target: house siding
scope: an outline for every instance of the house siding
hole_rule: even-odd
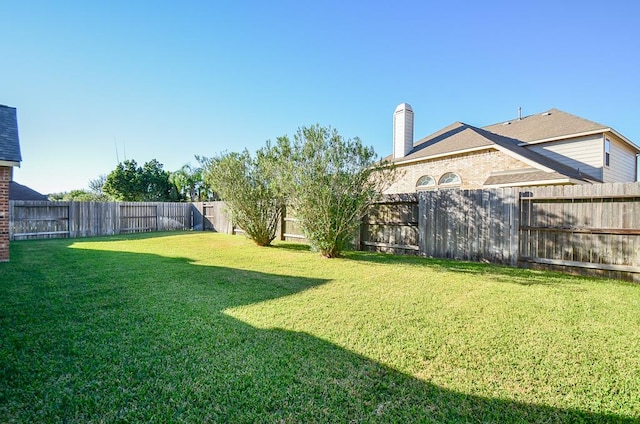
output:
[[[612,134],[605,134],[610,141],[610,166],[603,169],[603,182],[635,182],[637,178],[636,173],[637,160],[634,150],[616,136]]]
[[[405,165],[400,164],[396,165],[400,173],[400,178],[383,193],[388,194],[407,193],[416,192],[416,183],[422,175],[431,175],[437,183],[441,176],[448,172],[454,172],[460,176],[463,189],[473,189],[482,188],[484,183],[493,172],[509,170],[528,169],[532,166],[494,149],[434,159]]]
[[[0,166],[0,262],[5,262],[9,260],[9,183],[11,179],[12,168],[7,166]]]
[[[583,173],[598,179],[603,179],[603,139],[602,134],[588,136],[575,138],[567,140],[544,143],[525,146],[532,151],[575,169]]]

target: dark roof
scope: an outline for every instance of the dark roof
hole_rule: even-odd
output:
[[[5,105],[0,105],[0,160],[12,162],[21,162],[21,156],[18,133],[17,116],[16,109]]]
[[[47,196],[40,193],[26,186],[20,184],[14,181],[9,182],[9,200],[48,200]]]

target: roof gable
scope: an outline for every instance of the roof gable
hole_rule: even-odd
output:
[[[17,162],[17,163],[21,162],[21,155],[19,142],[16,109],[8,106],[0,105],[0,161]]]

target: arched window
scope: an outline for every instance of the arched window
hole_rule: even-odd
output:
[[[448,172],[441,176],[441,177],[438,184],[441,185],[446,186],[453,187],[461,185],[461,178],[455,173],[452,172]]]
[[[434,178],[428,175],[424,175],[419,178],[416,184],[416,190],[427,190],[435,188],[436,183]]]

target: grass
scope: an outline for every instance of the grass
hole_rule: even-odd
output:
[[[11,262],[0,264],[0,422],[636,422],[640,421],[640,285],[478,264],[351,252],[341,259],[324,259],[300,245],[283,243],[271,248],[259,248],[243,238],[211,233],[175,233],[90,239],[14,242],[11,246]]]

